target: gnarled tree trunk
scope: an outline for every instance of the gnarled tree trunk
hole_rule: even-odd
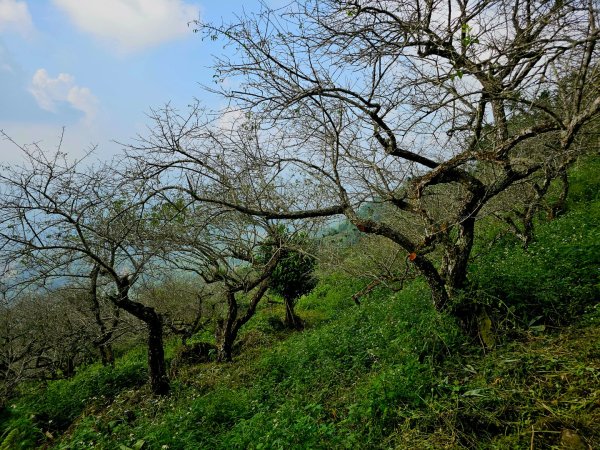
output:
[[[304,329],[304,323],[302,319],[295,313],[295,303],[294,299],[284,297],[284,301],[286,312],[285,319],[284,323],[287,328],[300,331]]]
[[[217,345],[217,360],[220,362],[230,362],[232,359],[232,350],[239,331],[244,324],[248,322],[255,313],[258,304],[268,289],[268,279],[264,279],[258,286],[250,301],[248,308],[242,316],[238,317],[239,310],[234,290],[227,290],[227,300],[228,308],[226,317],[218,324],[215,334]]]
[[[148,328],[148,338],[147,342],[148,350],[148,358],[149,380],[152,392],[157,395],[164,395],[168,394],[170,387],[164,355],[162,320],[161,316],[152,308],[131,300],[128,295],[130,284],[128,277],[123,277],[118,281],[119,289],[119,295],[112,298],[117,306],[125,310],[145,323]]]

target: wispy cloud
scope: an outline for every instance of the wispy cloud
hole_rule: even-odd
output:
[[[116,45],[116,50],[122,53],[130,53],[160,44],[164,42],[179,38],[191,32],[187,23],[199,18],[199,6],[188,4],[181,0],[53,0],[54,4],[66,12],[74,24],[80,29],[105,42]]]
[[[98,101],[89,88],[79,86],[75,84],[75,79],[72,75],[65,73],[61,73],[55,78],[51,78],[45,69],[38,69],[35,73],[32,80],[30,91],[42,109],[53,112],[57,112],[58,107],[62,104],[68,104],[73,108],[84,113],[86,122],[90,124],[96,114],[97,110]]]
[[[10,31],[17,32],[24,36],[28,36],[33,32],[34,28],[31,16],[26,2],[17,0],[0,0],[0,32],[5,32]]]

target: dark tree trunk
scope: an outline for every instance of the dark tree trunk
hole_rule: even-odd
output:
[[[237,333],[229,332],[231,333],[227,333],[221,334],[221,336],[217,346],[217,362],[232,362],[232,354],[233,346]]]
[[[469,260],[474,242],[475,220],[475,214],[470,215],[472,216],[463,220],[458,226],[458,235],[452,244],[444,249],[444,253],[441,270],[440,271],[445,283],[445,289],[449,299],[455,299],[466,286]],[[465,333],[471,336],[476,336],[478,333],[478,318],[481,313],[480,307],[469,302],[462,302],[458,304],[455,301],[449,311],[457,320]]]
[[[232,361],[232,356],[233,346],[240,330],[243,325],[249,321],[256,311],[256,307],[264,295],[268,288],[268,280],[266,279],[261,281],[251,299],[247,311],[240,317],[238,317],[238,305],[235,296],[235,290],[231,290],[227,292],[227,297],[228,309],[226,318],[218,324],[215,335],[217,344],[217,360],[220,362],[228,362]]]
[[[428,260],[424,256],[417,255],[413,262],[424,277],[431,289],[434,307],[439,311],[445,311],[454,316],[466,333],[470,335],[477,334],[477,318],[480,312],[473,304],[456,304],[450,301],[456,298],[466,285],[468,264],[473,244],[475,219],[468,218],[457,224],[458,236],[451,241],[447,240],[444,244],[442,262],[439,270]]]
[[[95,265],[90,274],[90,295],[92,310],[97,325],[98,325],[100,332],[100,338],[93,343],[99,350],[101,357],[102,364],[105,366],[114,366],[114,356],[111,344],[109,342],[111,338],[118,321],[115,317],[110,330],[108,330],[104,321],[101,316],[101,312],[100,303],[98,299],[98,281],[100,270],[99,266]]]
[[[521,238],[522,243],[524,248],[527,249],[529,245],[533,239],[534,235],[534,227],[533,223],[535,211],[537,209],[529,208],[524,218],[523,223],[523,230]]]
[[[164,356],[162,321],[160,316],[153,311],[153,317],[147,321],[148,331],[148,360],[150,383],[152,392],[158,395],[163,395],[168,394],[170,387],[168,377],[166,371],[166,366]]]
[[[101,357],[102,364],[105,366],[113,366],[114,368],[114,355],[112,347],[110,344],[107,344],[99,346],[99,349]]]
[[[549,219],[554,219],[560,215],[565,212],[565,206],[569,191],[570,186],[567,173],[565,167],[560,171],[559,176],[562,186],[561,192],[558,199],[556,201],[550,208],[549,215]]]
[[[69,356],[66,360],[65,365],[63,369],[63,376],[66,378],[71,378],[74,376],[75,372],[75,366],[73,357]]]
[[[302,319],[295,313],[295,303],[293,299],[288,298],[284,298],[284,302],[286,311],[285,319],[284,323],[287,328],[295,330],[300,331],[304,329],[304,323]]]
[[[441,277],[439,272],[431,262],[421,255],[417,255],[413,262],[419,271],[423,276],[431,289],[433,305],[439,311],[444,310],[448,302],[449,298],[444,279]]]
[[[467,277],[468,262],[470,257],[474,239],[475,219],[472,217],[464,220],[458,225],[458,235],[455,241],[444,249],[444,254],[440,274],[445,283],[445,288],[450,298],[456,295],[465,285]]]
[[[160,315],[152,308],[129,299],[128,295],[130,284],[128,277],[124,277],[118,280],[119,293],[117,297],[112,297],[113,302],[119,307],[123,309],[142,321],[148,326],[148,357],[149,379],[152,392],[157,395],[164,395],[168,394],[170,387],[166,369],[166,365],[164,357],[162,319]]]
[[[220,362],[228,362],[232,361],[232,354],[233,344],[237,336],[238,329],[235,324],[238,312],[238,307],[234,292],[228,290],[227,295],[227,314],[224,320],[220,322],[217,328],[217,360]]]

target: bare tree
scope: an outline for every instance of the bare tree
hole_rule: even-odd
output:
[[[43,323],[38,317],[45,316],[44,311],[40,311],[34,301],[28,299],[19,305],[9,305],[4,301],[0,309],[0,405],[4,405],[13,393],[15,388],[20,382],[31,379],[44,378],[54,371],[56,361],[48,354],[52,348],[52,344],[44,339],[48,336],[45,332],[49,327],[47,323]],[[32,307],[36,309],[36,316],[31,317]],[[51,323],[50,327],[54,328]]]
[[[524,248],[527,248],[534,238],[534,219],[541,210],[546,210],[548,219],[554,218],[563,211],[568,193],[569,185],[566,167],[556,169],[547,167],[544,172],[531,177],[521,184],[517,184],[506,190],[503,194],[498,196],[499,205],[498,212],[494,213],[495,217],[507,225],[510,232],[520,240]],[[558,179],[562,187],[556,201],[550,205],[546,200],[553,181]],[[503,202],[510,202],[511,207],[507,207]],[[490,209],[494,209],[493,203]]]
[[[3,302],[0,311],[0,399],[7,399],[19,383],[26,380],[54,379],[74,376],[77,366],[97,359],[97,342],[99,331],[95,326],[95,319],[88,302],[82,296],[85,291],[73,286],[54,289],[41,289]],[[128,330],[122,321],[118,321],[118,328],[111,329],[111,333],[115,339]],[[103,304],[100,309],[105,315],[108,308]]]
[[[112,347],[112,342],[118,329],[120,322],[120,316],[119,309],[113,302],[112,305],[110,317],[106,317],[103,313],[106,309],[103,305],[107,303],[108,296],[102,294],[101,289],[100,278],[101,268],[99,264],[94,264],[89,275],[89,289],[88,293],[90,309],[96,326],[99,331],[92,341],[94,346],[99,350],[103,365],[114,365],[114,355]]]
[[[152,265],[164,249],[143,237],[149,226],[147,216],[148,208],[143,193],[138,186],[119,182],[110,166],[85,167],[81,161],[70,161],[60,151],[49,157],[36,145],[22,148],[27,161],[21,166],[3,167],[0,177],[0,252],[4,278],[10,292],[34,292],[37,285],[58,285],[74,280],[88,280],[92,299],[97,299],[98,277],[109,279],[111,287],[107,297],[114,305],[141,320],[148,328],[148,360],[151,389],[158,394],[166,394],[169,389],[164,357],[162,317],[153,309],[131,297],[131,289],[140,278],[151,273]],[[161,225],[153,222],[152,227]]]
[[[196,107],[187,115],[168,108],[155,112],[156,125],[136,148],[145,152],[144,170],[149,177],[169,173],[170,180],[180,177],[179,187],[198,199],[263,217],[297,219],[343,213],[360,231],[384,236],[402,247],[431,288],[435,308],[446,309],[449,299],[465,286],[476,223],[486,205],[512,185],[550,167],[567,167],[586,146],[581,130],[600,114],[598,50],[598,4],[591,0],[568,0],[559,2],[505,1],[326,1],[295,1],[283,8],[240,17],[236,23],[219,26],[199,24],[200,31],[210,38],[224,37],[231,45],[232,57],[220,57],[215,65],[216,89],[231,102],[223,117],[213,122]],[[360,214],[364,204],[380,204],[389,212],[383,218]],[[474,311],[461,307],[453,312],[467,325]],[[521,120],[535,114],[535,120]]]
[[[259,257],[259,246],[276,229],[267,220],[257,219],[234,210],[228,210],[191,199],[182,212],[184,220],[180,222],[180,227],[171,228],[172,237],[163,236],[163,240],[168,242],[172,250],[169,256],[169,263],[177,269],[197,276],[198,292],[205,291],[215,306],[212,318],[215,322],[215,337],[217,345],[217,359],[222,362],[231,361],[233,346],[240,330],[254,315],[258,305],[268,288],[268,281],[278,263],[280,244],[267,259]],[[191,324],[197,324],[199,320],[198,314]]]
[[[170,271],[163,276],[155,279],[138,289],[138,293],[148,305],[155,307],[163,317],[165,327],[168,331],[181,337],[181,343],[184,347],[188,346],[188,340],[200,331],[205,330],[215,316],[218,302],[214,298],[213,292],[192,276],[187,276],[176,271]]]
[[[362,289],[355,293],[352,298],[356,304],[360,304],[360,299],[381,285],[392,291],[399,291],[403,289],[406,282],[416,277],[416,271],[405,250],[396,244],[381,236],[369,234],[359,234],[359,238],[350,245],[343,241],[349,237],[335,231],[330,235],[322,238],[320,248],[317,254],[320,269],[329,272],[337,273],[342,272],[353,278],[368,280],[368,284]]]

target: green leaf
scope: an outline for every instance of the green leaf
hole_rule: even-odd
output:
[[[478,397],[482,397],[485,396],[480,393],[486,389],[481,388],[479,389],[475,389],[467,391],[462,395],[465,396],[471,396]]]

